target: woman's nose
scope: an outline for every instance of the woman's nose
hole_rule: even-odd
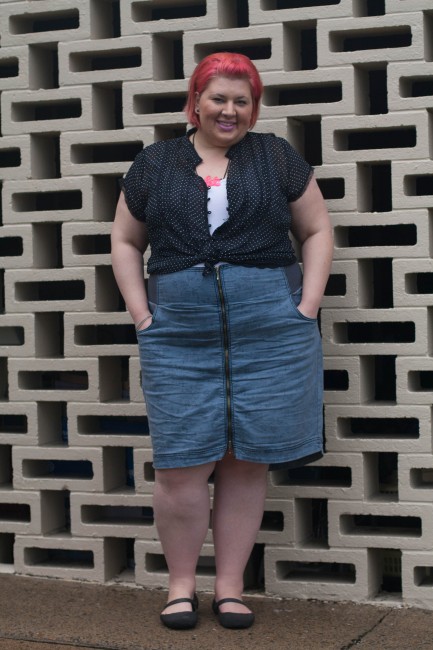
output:
[[[232,115],[234,112],[234,103],[232,102],[226,102],[223,107],[223,111],[225,114]]]

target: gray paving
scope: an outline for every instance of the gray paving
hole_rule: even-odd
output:
[[[255,595],[245,598],[256,612],[256,624],[248,631],[232,631],[221,628],[210,610],[211,594],[200,594],[200,618],[198,626],[192,631],[173,631],[165,629],[159,622],[158,614],[166,599],[166,592],[113,585],[98,585],[86,583],[2,575],[0,579],[0,650],[83,650],[87,649],[128,650],[287,650],[433,650],[433,612],[410,608],[269,598]]]

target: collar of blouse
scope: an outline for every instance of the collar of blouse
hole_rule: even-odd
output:
[[[187,131],[183,139],[182,143],[185,149],[185,155],[194,162],[195,166],[203,160],[198,154],[196,150],[190,140],[190,136],[197,132],[198,129],[194,127]],[[248,132],[241,140],[230,147],[226,153],[226,157],[231,160],[236,154],[238,150],[248,138],[249,134]]]

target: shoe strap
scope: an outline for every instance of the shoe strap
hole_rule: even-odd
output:
[[[233,598],[227,597],[229,598],[224,598],[216,602],[216,607],[218,607],[223,604],[228,603],[228,602],[235,603],[243,605],[247,607],[243,601],[239,599],[235,598]]]
[[[170,606],[176,604],[184,602],[190,603],[192,605],[193,609],[194,610],[196,606],[196,599],[188,598],[179,598],[171,601],[167,603],[166,604],[164,608],[165,609]]]

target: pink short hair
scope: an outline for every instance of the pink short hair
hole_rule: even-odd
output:
[[[200,94],[205,90],[211,79],[220,76],[235,78],[245,78],[249,83],[252,95],[253,105],[250,127],[253,127],[256,122],[258,117],[260,101],[263,91],[263,84],[259,74],[255,66],[247,56],[239,53],[220,52],[211,54],[204,58],[196,67],[190,79],[188,93],[187,101],[184,109],[189,123],[198,128],[200,125],[199,115],[195,112],[196,100],[196,93]]]

